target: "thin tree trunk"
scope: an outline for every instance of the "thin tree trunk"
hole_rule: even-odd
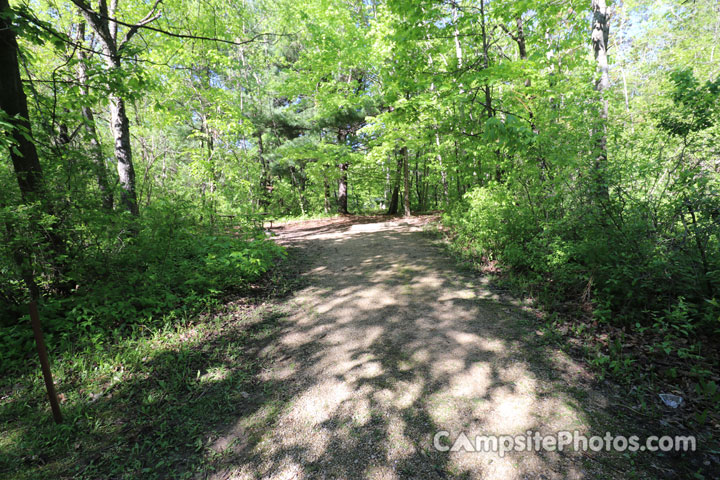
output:
[[[329,214],[330,212],[330,186],[326,178],[323,179],[324,189],[324,210],[325,214]]]
[[[262,138],[262,132],[258,131],[257,135],[258,143],[258,153],[261,166],[261,177],[260,182],[261,190],[259,202],[259,206],[266,210],[270,203],[270,195],[272,191],[272,181],[269,169],[269,166],[264,156],[264,146]]]
[[[436,156],[440,170],[444,196],[444,200],[446,204],[449,203],[449,197],[447,173],[443,164],[443,160],[441,150],[441,144],[438,124],[434,123],[433,128],[435,135],[435,140],[437,151]],[[455,52],[460,64],[462,57],[461,50]],[[431,67],[433,64],[432,54],[428,53],[428,62]],[[435,84],[431,83],[430,91],[435,92]],[[459,40],[455,47],[459,50]],[[435,93],[435,99],[438,100],[438,95]],[[455,33],[457,40],[457,27]]]
[[[519,57],[521,61],[527,60],[527,52],[526,39],[524,29],[524,24],[521,16],[520,15],[516,17],[516,24],[517,30],[515,34],[513,34],[504,27],[503,28],[517,44]],[[545,181],[546,177],[547,164],[545,160],[542,156],[538,155],[537,161],[540,172],[539,176],[541,181]],[[539,130],[536,124],[533,111],[530,107],[526,106],[525,107],[528,112],[529,122],[532,130],[535,135],[539,135]],[[532,83],[530,78],[526,78],[525,83],[525,87],[530,87]]]
[[[629,97],[626,77],[624,68],[621,67],[620,70],[623,83],[623,92],[624,96],[625,106],[626,113],[630,122],[631,132],[634,133],[635,131],[634,126],[634,122],[632,114],[630,110],[629,103]]]
[[[398,214],[399,200],[399,194],[400,180],[402,169],[402,159],[396,156],[397,160],[397,166],[395,174],[395,179],[391,197],[388,209],[388,214],[393,215]]]
[[[449,203],[449,191],[448,186],[447,173],[443,164],[443,160],[440,148],[441,147],[441,143],[437,125],[435,125],[435,138],[437,150],[437,158],[440,170],[443,189],[444,198],[445,204]]]
[[[608,101],[605,94],[610,85],[607,49],[609,37],[609,13],[605,0],[590,0],[593,13],[593,21],[591,38],[599,77],[595,84],[595,88],[600,94],[600,108],[598,113],[597,126],[592,134],[595,139],[595,148],[596,152],[594,169],[596,174],[595,187],[599,197],[604,198],[608,197],[608,191],[605,173],[607,162],[607,144],[606,131],[608,116]]]
[[[518,45],[519,56],[522,61],[526,61],[527,57],[526,40],[524,30],[524,26],[522,18],[519,14],[516,18],[517,33],[516,42]],[[531,86],[531,81],[528,77],[525,81],[525,86],[527,87]]]
[[[488,69],[490,64],[489,51],[489,47],[490,47],[486,25],[485,10],[485,0],[480,0],[480,12],[483,55],[483,60],[484,68]],[[485,84],[483,88],[485,96],[485,108],[488,118],[495,117],[495,111],[492,104],[492,98],[491,87],[489,84]],[[495,171],[496,180],[498,183],[502,181],[503,171],[500,165],[500,152],[497,148],[495,152],[497,163]]]
[[[484,69],[489,69],[489,45],[486,27],[485,12],[484,6],[485,4],[485,0],[480,0],[481,24],[482,43],[483,53],[483,61]],[[489,118],[495,115],[492,105],[491,91],[489,85],[485,84],[484,88],[485,98],[485,107]]]
[[[453,33],[455,48],[456,57],[457,63],[457,68],[462,70],[463,64],[463,55],[461,45],[459,39],[459,30],[457,25],[458,15],[458,9],[455,3],[452,10],[452,19],[454,28]]]
[[[411,216],[410,203],[410,191],[409,162],[409,155],[407,147],[403,147],[402,151],[403,173],[404,188],[403,189],[403,196],[404,216]]]
[[[350,163],[344,162],[339,164],[339,168],[340,174],[338,184],[338,212],[342,214],[348,214],[348,198],[347,171]],[[339,129],[337,138],[338,142],[338,145],[343,146],[345,143],[346,135],[341,132],[343,131]]]
[[[302,215],[304,216],[306,213],[305,197],[304,196],[302,186],[297,180],[295,173],[295,167],[291,166],[289,169],[290,171],[292,184],[294,188],[298,190],[299,199],[299,203]]]

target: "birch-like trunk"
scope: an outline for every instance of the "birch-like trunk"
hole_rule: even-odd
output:
[[[100,43],[109,73],[116,76],[121,76],[121,55],[123,48],[137,31],[139,26],[146,24],[159,17],[154,16],[156,5],[147,16],[136,25],[128,29],[123,40],[118,41],[118,24],[114,20],[117,7],[117,0],[111,0],[110,5],[104,0],[99,0],[97,11],[91,10],[90,5],[80,0],[72,0],[95,33]],[[133,216],[137,216],[139,212],[137,200],[136,185],[131,146],[129,120],[127,116],[125,102],[121,95],[117,91],[109,93],[110,109],[110,127],[114,142],[114,149],[121,192],[121,202]]]
[[[107,210],[112,210],[114,201],[113,197],[113,193],[109,185],[108,174],[103,155],[101,146],[98,139],[94,115],[91,108],[84,104],[81,108],[81,112],[83,119],[86,139],[95,169],[96,181],[101,194],[103,208]],[[87,55],[83,49],[78,49],[78,56],[80,61],[77,68],[78,80],[81,86],[83,93],[86,97],[89,95],[88,78],[86,63]],[[82,42],[85,35],[85,24],[81,22],[78,26],[78,42]]]
[[[608,116],[608,102],[605,92],[610,88],[609,67],[607,49],[609,38],[609,11],[605,0],[591,0],[593,15],[592,32],[591,37],[597,69],[599,75],[595,83],[595,88],[599,95],[600,107],[598,111],[597,125],[593,132],[596,153],[594,168],[596,172],[596,186],[599,197],[608,197],[607,183],[604,172],[607,162],[607,142],[606,131]]]
[[[123,98],[119,95],[114,93],[109,96],[110,102],[110,112],[111,116],[110,127],[114,142],[114,150],[117,163],[117,169],[120,185],[122,190],[121,195],[121,202],[132,215],[138,215],[139,211],[137,201],[135,173],[132,158],[129,124],[129,120],[126,113],[125,104]]]

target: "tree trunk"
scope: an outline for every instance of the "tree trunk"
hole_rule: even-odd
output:
[[[488,69],[490,61],[489,56],[489,44],[486,26],[485,11],[484,6],[486,1],[482,0],[480,2],[482,46],[483,50],[483,61],[484,69]],[[488,117],[494,116],[494,110],[492,106],[491,87],[486,83],[483,88],[485,95],[485,107]]]
[[[135,217],[139,214],[137,199],[135,174],[132,157],[129,120],[127,116],[124,99],[116,90],[109,94],[110,106],[110,127],[114,142],[114,149],[119,180],[122,189],[121,200],[126,209]],[[87,4],[78,0],[73,0],[80,10],[82,14],[97,36],[101,44],[108,71],[121,79],[121,59],[120,52],[123,46],[137,29],[129,31],[123,44],[119,45],[117,38],[117,24],[111,20],[115,14],[116,2],[111,2],[110,12],[107,8],[107,4],[103,1],[100,2],[100,13],[90,11]]]
[[[339,165],[340,175],[338,187],[338,212],[342,214],[348,214],[347,185],[347,172],[349,165],[348,163],[343,163]]]
[[[109,184],[107,168],[106,168],[101,146],[98,140],[94,115],[90,107],[83,105],[81,108],[81,113],[83,117],[86,140],[89,144],[89,148],[95,170],[97,184],[101,195],[103,208],[109,211],[113,209],[114,200],[112,191]],[[80,61],[77,69],[78,77],[83,93],[86,97],[89,95],[88,78],[85,61],[89,58],[83,49],[78,49],[78,56]],[[81,22],[78,26],[78,43],[82,42],[85,35],[85,24]]]
[[[325,214],[329,214],[330,212],[330,186],[326,178],[323,179],[324,189],[324,210]]]
[[[0,0],[0,73],[0,113],[4,114],[2,119],[11,125],[10,136],[12,140],[12,146],[9,150],[22,198],[24,203],[40,202],[48,213],[53,213],[45,196],[44,179],[36,148],[33,142],[26,97],[22,86],[17,54],[18,47],[14,31],[10,21],[11,13],[8,0]],[[30,260],[32,255],[24,255],[19,248],[14,248],[12,254],[30,294],[31,306],[31,321],[50,403],[56,424],[62,421],[40,325],[36,302],[39,296],[39,290],[35,281]],[[46,236],[57,253],[61,253],[63,246],[61,239],[51,228],[45,228]],[[9,236],[13,238],[14,228],[9,220],[6,225]]]
[[[273,189],[271,175],[269,166],[264,156],[264,147],[262,137],[262,132],[258,131],[257,135],[258,143],[258,153],[261,166],[261,176],[260,183],[261,189],[259,202],[259,206],[265,211],[270,204],[270,196]]]
[[[347,171],[350,163],[344,162],[339,164],[340,175],[338,185],[338,212],[342,214],[349,214],[347,196],[348,192],[347,179]],[[344,146],[346,136],[339,129],[337,139],[340,146]]]
[[[303,192],[303,186],[297,179],[295,173],[295,167],[291,166],[289,169],[291,175],[291,179],[293,187],[297,189],[299,198],[299,205],[301,210],[301,214],[304,216],[306,213],[306,201]]]
[[[114,141],[115,155],[117,163],[117,170],[120,184],[122,189],[121,200],[127,210],[133,215],[138,215],[139,211],[137,202],[135,173],[132,158],[129,127],[129,120],[126,114],[124,99],[116,94],[110,94],[110,107],[111,119],[110,126]]]
[[[403,196],[404,216],[411,216],[410,205],[410,191],[409,162],[409,155],[407,147],[403,147],[402,151],[403,173],[403,179],[404,183]]]
[[[595,89],[599,92],[600,100],[600,106],[598,114],[597,125],[593,132],[596,153],[594,169],[596,174],[595,185],[599,197],[605,198],[609,195],[604,171],[607,163],[607,147],[606,130],[608,115],[608,101],[605,94],[610,85],[607,49],[609,38],[609,13],[605,0],[590,0],[593,13],[591,38],[599,77],[595,84]]]
[[[23,90],[17,54],[18,47],[14,31],[9,19],[10,8],[8,0],[0,0],[0,73],[0,111],[7,117],[3,119],[11,125],[10,135],[13,147],[9,152],[23,202],[27,205],[38,201],[46,213],[53,216],[55,211],[46,196],[43,173],[35,145],[33,141],[26,96]],[[65,251],[63,239],[52,226],[42,230],[54,253],[60,255]],[[59,262],[54,266],[60,270],[64,270],[63,262]]]
[[[521,61],[527,60],[527,53],[526,38],[524,30],[524,25],[521,14],[516,17],[516,24],[517,30],[515,34],[510,33],[504,26],[503,28],[517,44],[519,57]],[[536,124],[533,110],[529,107],[525,106],[528,113],[529,122],[532,130],[535,135],[539,135],[539,130]],[[547,165],[543,157],[538,156],[537,161],[540,173],[540,180],[543,181],[546,179],[546,175]],[[530,78],[525,78],[525,86],[529,88],[532,84]]]
[[[32,203],[43,199],[44,182],[42,170],[36,148],[30,136],[31,131],[26,97],[22,85],[17,55],[17,44],[14,31],[9,19],[10,8],[8,0],[0,0],[0,47],[0,92],[0,108],[7,116],[2,119],[12,125],[10,133],[14,148],[10,148],[10,154],[22,198],[25,203]]]
[[[444,201],[446,204],[449,203],[449,193],[447,175],[443,162],[441,151],[441,143],[437,125],[436,124],[434,128],[435,132],[435,138],[437,150],[437,158],[440,170],[444,197]]]
[[[516,17],[517,35],[515,39],[518,46],[519,56],[522,61],[526,60],[527,58],[526,40],[524,31],[524,27],[521,15]],[[531,81],[528,77],[525,81],[525,86],[531,86]]]
[[[453,34],[455,47],[455,51],[457,63],[457,67],[460,71],[463,67],[463,55],[461,45],[459,39],[459,30],[457,25],[458,17],[458,11],[457,4],[453,4],[452,14],[453,28],[454,26]]]
[[[485,0],[480,0],[480,10],[481,28],[483,55],[483,64],[485,69],[488,69],[490,64],[489,50],[490,46],[486,24],[485,9]],[[492,102],[492,86],[486,83],[483,88],[485,99],[485,108],[488,118],[495,117],[495,111]],[[503,171],[500,164],[500,150],[496,148],[495,152],[497,163],[495,169],[495,176],[498,183],[502,182],[503,175]]]
[[[396,156],[397,160],[397,166],[395,174],[395,178],[391,196],[388,209],[388,215],[394,215],[398,213],[399,201],[399,193],[400,179],[402,167],[402,159]]]

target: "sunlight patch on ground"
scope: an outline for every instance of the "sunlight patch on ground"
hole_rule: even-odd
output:
[[[327,380],[309,389],[295,401],[293,406],[289,414],[289,418],[303,422],[309,425],[317,425],[329,419],[342,402],[351,398],[354,393],[346,383],[335,380]]]

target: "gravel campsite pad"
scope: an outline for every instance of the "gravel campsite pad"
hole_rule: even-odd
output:
[[[462,432],[472,439],[477,435],[525,435],[530,432],[576,431],[583,435],[643,434],[634,415],[621,411],[619,391],[608,385],[598,386],[584,365],[544,342],[535,329],[529,307],[495,293],[471,272],[461,272],[436,237],[427,233],[427,223],[437,219],[427,216],[408,219],[369,218],[359,219],[340,218],[284,225],[275,229],[276,239],[301,261],[302,286],[272,309],[283,315],[277,338],[258,354],[272,360],[261,376],[263,382],[281,386],[263,401],[265,406],[241,418],[213,441],[217,471],[210,478],[265,479],[337,478],[412,479],[462,478],[504,479],[658,478],[671,473],[648,455],[612,452],[539,451],[507,452],[441,452],[432,447],[435,433],[447,430],[446,445]]]

